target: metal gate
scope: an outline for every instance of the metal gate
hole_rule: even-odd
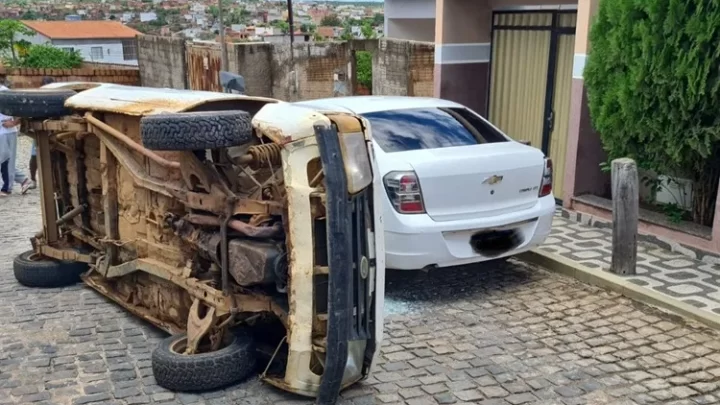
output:
[[[221,69],[221,55],[220,47],[216,45],[192,44],[188,44],[186,51],[187,65],[188,83],[191,90],[199,90],[221,92],[222,90],[219,81],[219,73]]]
[[[556,196],[562,196],[569,120],[575,33],[577,16],[576,11],[503,11],[494,13],[493,18],[490,99],[488,116],[493,123],[515,140],[526,140],[552,158],[555,167],[554,190]]]

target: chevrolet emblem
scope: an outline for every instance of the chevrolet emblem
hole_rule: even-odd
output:
[[[489,177],[488,177],[481,183],[485,184],[494,185],[499,183],[503,180],[503,176],[494,175]]]

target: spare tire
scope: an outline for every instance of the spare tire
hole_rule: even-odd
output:
[[[160,114],[146,116],[141,119],[141,132],[143,145],[148,149],[161,151],[178,150],[198,150],[213,149],[244,145],[252,141],[252,127],[250,115],[244,111],[214,111],[212,112],[195,112]]]
[[[0,91],[0,113],[10,116],[24,118],[45,118],[66,116],[71,114],[71,110],[65,107],[65,101],[77,93],[73,91],[61,89],[22,89],[14,90]]]
[[[188,355],[182,353],[187,340],[186,334],[170,336],[162,341],[152,354],[152,369],[157,384],[171,391],[194,392],[213,390],[236,383],[248,377],[256,368],[256,356],[254,340],[247,330],[232,334],[228,333],[228,344],[219,350],[213,352]]]

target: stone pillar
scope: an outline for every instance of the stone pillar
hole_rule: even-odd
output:
[[[463,104],[486,117],[489,91],[490,50],[492,19],[492,11],[485,0],[436,0],[435,53],[434,80],[434,96]]]
[[[568,208],[572,207],[572,197],[588,193],[599,195],[608,193],[610,185],[610,176],[600,170],[600,163],[605,162],[607,157],[602,147],[599,135],[592,129],[583,77],[583,73],[588,51],[590,45],[588,35],[590,26],[597,9],[600,0],[579,0],[574,56],[571,103],[565,171],[564,192],[562,197],[564,206]]]

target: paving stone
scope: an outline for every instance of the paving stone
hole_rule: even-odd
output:
[[[378,371],[361,384],[343,393],[337,405],[393,404],[404,405],[448,404],[520,405],[527,404],[582,405],[635,405],[643,403],[720,404],[720,340],[717,333],[637,303],[621,296],[514,260],[504,262],[430,271],[423,280],[402,272],[388,272],[386,290],[386,337]],[[164,335],[82,285],[50,291],[27,289],[16,284],[11,271],[13,257],[29,248],[28,238],[40,228],[38,191],[31,191],[26,197],[15,195],[0,201],[1,228],[0,239],[0,337],[0,404],[173,404],[308,405],[313,403],[270,388],[255,378],[226,389],[200,395],[171,393],[158,386],[152,375],[151,352]],[[576,242],[580,232],[569,222],[554,228],[550,245],[577,247],[577,243],[604,241],[605,233]],[[609,252],[599,258],[605,264]]]
[[[470,402],[471,401],[476,401],[485,397],[483,395],[480,391],[474,389],[472,390],[467,390],[454,393],[456,397],[462,401]]]
[[[537,399],[535,396],[529,393],[524,393],[518,394],[511,395],[505,398],[505,401],[513,405],[517,405],[530,403],[536,401]]]
[[[509,392],[500,386],[489,386],[485,387],[480,387],[479,389],[486,397],[491,399],[494,398],[501,398],[509,395]]]

